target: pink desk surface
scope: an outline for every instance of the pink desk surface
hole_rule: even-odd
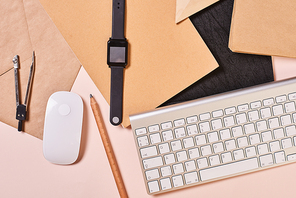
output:
[[[261,197],[295,197],[296,163],[288,165],[220,181],[156,196],[149,196],[146,192],[140,170],[140,165],[138,161],[131,129],[124,129],[120,127],[114,127],[108,123],[108,116],[109,106],[91,80],[86,71],[82,68],[73,87],[72,91],[80,95],[84,102],[84,119],[83,123],[81,153],[78,162],[73,165],[63,166],[52,164],[43,158],[42,147],[42,141],[24,133],[20,133],[15,129],[0,122],[0,197],[9,198],[61,198],[90,198],[94,197],[111,198],[115,198],[119,196],[105,153],[97,127],[89,104],[89,94],[92,93],[98,102],[100,106],[119,166],[128,194],[130,198],[159,197],[168,197],[172,198],[189,197],[209,198],[214,197],[240,198]],[[296,76],[296,60],[276,57],[274,60],[274,67],[276,80],[282,79],[288,77]]]

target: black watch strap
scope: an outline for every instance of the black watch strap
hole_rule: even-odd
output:
[[[111,124],[115,125],[119,125],[122,121],[122,111],[123,87],[123,73],[124,67],[112,66],[110,66],[111,70],[111,85],[110,104],[110,120]]]
[[[107,63],[111,70],[111,79],[110,102],[110,123],[113,125],[117,125],[121,124],[122,120],[123,95],[123,77],[124,69],[127,63],[127,46],[128,44],[124,36],[125,7],[125,0],[113,0],[112,19],[112,35],[108,42]]]
[[[125,39],[124,34],[124,30],[125,12],[125,0],[113,0],[112,19],[112,39]]]

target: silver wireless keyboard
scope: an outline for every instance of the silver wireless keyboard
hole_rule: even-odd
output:
[[[130,116],[131,125],[133,130],[136,145],[146,187],[148,194],[156,194],[197,185],[238,175],[265,169],[293,162],[296,160],[296,112],[295,108],[296,96],[296,78],[283,81],[270,83],[217,95],[163,108],[140,114]]]

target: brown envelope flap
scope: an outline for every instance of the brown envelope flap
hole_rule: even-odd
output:
[[[23,5],[25,9],[30,37],[36,56],[36,62],[34,75],[31,94],[28,107],[28,120],[24,122],[24,131],[38,138],[42,139],[43,135],[43,131],[44,119],[47,101],[51,94],[57,91],[70,91],[81,66],[80,63],[46,13],[38,1],[39,0],[24,0]],[[13,70],[10,70],[0,77],[0,87],[4,89],[0,89],[0,110],[1,108],[0,120],[14,127],[17,127],[17,121],[15,117],[16,106],[15,101],[14,78]],[[29,72],[29,67],[31,63],[31,59],[27,59],[26,61],[21,62],[20,70],[21,92],[21,101],[23,104]],[[28,54],[32,55],[32,51],[28,52]],[[8,14],[15,14],[13,11]],[[20,3],[22,6],[22,0]],[[12,34],[15,32],[9,32]]]
[[[232,51],[239,52],[256,54],[280,56],[296,57],[296,19],[295,15],[296,7],[296,1],[266,0],[256,1],[258,0],[235,0],[229,43],[229,46]]]

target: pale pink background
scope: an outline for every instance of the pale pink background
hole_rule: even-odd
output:
[[[115,198],[119,196],[105,153],[97,127],[89,104],[89,93],[93,94],[100,106],[119,166],[129,197],[134,198],[154,197],[148,195],[145,189],[135,148],[134,141],[131,129],[124,129],[120,127],[114,127],[108,123],[109,106],[93,83],[84,69],[82,68],[73,87],[72,91],[80,95],[84,102],[84,119],[83,123],[81,152],[78,162],[73,165],[64,166],[51,164],[43,157],[42,148],[42,141],[24,133],[20,133],[15,129],[0,122],[0,197],[9,198],[60,198],[74,198],[78,197],[89,198],[95,197],[110,198]],[[217,197],[237,198],[264,197],[295,197],[296,164],[288,165],[237,177],[160,195],[155,197],[167,197],[171,198],[190,197],[208,198]],[[276,80],[282,79],[288,77],[296,76],[296,59],[274,57],[274,68]]]

